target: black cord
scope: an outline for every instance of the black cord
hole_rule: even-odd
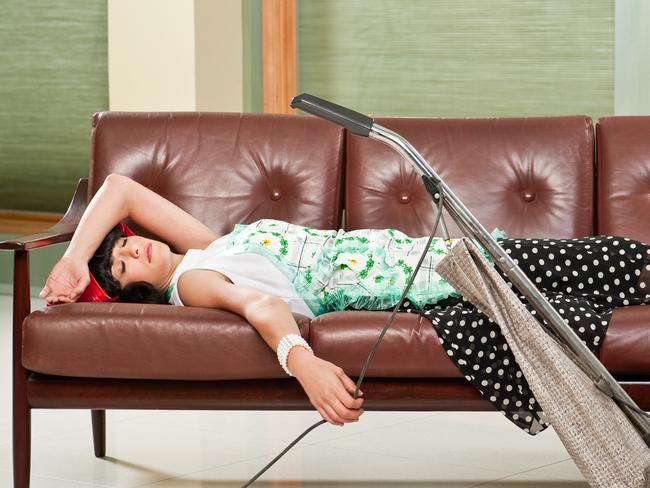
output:
[[[353,398],[357,400],[359,391],[369,365],[373,358],[376,350],[384,335],[402,304],[426,255],[440,223],[442,214],[443,202],[444,199],[442,189],[437,188],[436,193],[439,199],[437,207],[437,214],[433,230],[414,270],[407,284],[399,301],[395,306],[382,331],[376,341],[365,363],[357,382]],[[311,431],[317,427],[328,422],[325,420],[321,420],[310,427],[292,442],[277,456],[270,462],[241,488],[245,488],[249,486],[253,483],[290,449]],[[428,177],[422,176],[428,191],[435,198],[431,190],[432,180],[427,180]]]

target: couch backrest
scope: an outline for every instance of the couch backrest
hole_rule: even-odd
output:
[[[650,243],[650,116],[617,116],[598,119],[596,134],[597,141],[598,193],[597,216],[597,234],[620,235]]]
[[[342,201],[344,130],[330,123],[313,117],[290,115],[219,113],[146,113],[104,112],[95,114],[93,121],[89,191],[92,196],[109,173],[117,173],[131,177],[180,206],[220,234],[230,232],[236,223],[248,223],[261,218],[275,218],[316,228],[332,229],[341,227]]]
[[[421,154],[452,190],[488,230],[499,227],[513,237],[572,237],[594,235],[594,137],[591,119],[583,116],[564,117],[473,119],[378,118],[376,122],[406,138]],[[432,202],[418,174],[391,148],[374,140],[348,135],[346,171],[346,229],[394,227],[412,236],[430,235],[434,221]],[[455,236],[461,233],[448,217],[449,232]]]

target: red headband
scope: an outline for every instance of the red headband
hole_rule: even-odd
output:
[[[89,273],[90,283],[81,295],[76,301],[79,302],[113,302],[117,300],[117,297],[110,297],[100,285],[95,278],[92,273]],[[119,227],[127,236],[133,236],[135,234],[129,227],[120,222]]]

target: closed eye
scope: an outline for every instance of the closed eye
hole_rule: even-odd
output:
[[[123,261],[121,262],[122,266],[121,272],[122,276],[125,272],[125,262]],[[122,247],[125,247],[127,242],[127,238],[124,238],[123,241]]]

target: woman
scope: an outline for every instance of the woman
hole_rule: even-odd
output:
[[[131,179],[111,174],[91,201],[66,252],[53,269],[40,296],[50,304],[76,301],[89,283],[89,263],[94,276],[110,296],[119,295],[121,301],[138,301],[218,308],[231,311],[245,317],[277,354],[286,371],[296,376],[315,408],[327,422],[337,425],[359,420],[364,399],[351,397],[356,385],[342,369],[315,356],[299,335],[292,311],[312,317],[334,310],[358,309],[385,310],[395,306],[428,238],[412,238],[392,229],[366,229],[349,232],[313,229],[270,219],[238,226],[227,236],[219,236],[181,209]],[[506,239],[497,231],[494,235],[571,325],[592,350],[604,336],[612,307],[648,302],[649,246],[629,239],[609,237],[562,240],[528,240]],[[540,432],[548,426],[497,326],[459,296],[448,283],[432,272],[433,265],[445,255],[447,243],[438,238],[432,245],[401,310],[423,314],[430,319],[450,357],[473,385],[514,423],[532,435]],[[138,236],[127,236],[113,226],[127,218],[171,245]]]

